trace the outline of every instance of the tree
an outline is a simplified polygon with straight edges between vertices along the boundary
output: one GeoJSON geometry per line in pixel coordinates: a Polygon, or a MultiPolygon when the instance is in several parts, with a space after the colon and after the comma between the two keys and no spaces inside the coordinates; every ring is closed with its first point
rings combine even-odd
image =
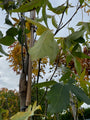
{"type": "MultiPolygon", "coordinates": [[[[58,113],[61,113],[64,109],[66,110],[69,105],[70,101],[70,95],[76,96],[79,100],[88,103],[86,104],[90,104],[90,100],[84,92],[84,88],[89,89],[89,86],[88,87],[81,84],[84,79],[85,74],[85,70],[82,69],[81,62],[83,58],[89,60],[90,56],[87,55],[82,52],[81,48],[81,44],[85,46],[88,50],[87,43],[89,43],[89,37],[90,31],[89,26],[90,28],[90,23],[88,22],[79,22],[77,25],[79,29],[75,30],[72,28],[67,28],[73,32],[69,35],[65,37],[60,36],[56,37],[57,33],[63,29],[67,24],[71,22],[73,18],[81,7],[82,9],[86,7],[88,8],[88,3],[89,1],[80,0],[76,3],[78,3],[76,11],[73,14],[69,20],[67,20],[64,24],[63,19],[66,13],[67,16],[68,14],[68,10],[74,7],[71,4],[68,0],[62,4],[57,7],[54,8],[49,0],[33,0],[29,2],[24,0],[23,2],[8,3],[8,4],[7,8],[3,7],[9,12],[13,13],[14,12],[21,13],[19,17],[21,19],[19,20],[12,18],[16,21],[15,28],[14,26],[7,31],[7,36],[1,39],[0,40],[1,41],[6,40],[11,41],[7,38],[10,38],[12,35],[12,40],[14,41],[15,36],[18,36],[18,40],[21,45],[22,66],[22,70],[20,80],[20,84],[19,89],[20,87],[21,103],[21,108],[24,108],[25,106],[30,104],[31,99],[31,95],[32,75],[32,61],[34,61],[38,60],[38,67],[37,82],[35,82],[37,90],[37,104],[38,102],[38,87],[46,87],[46,90],[44,94],[41,99],[41,103],[44,97],[48,96],[46,97],[49,103],[48,106],[48,112],[52,113],[57,114],[57,120],[58,118],[58,113]],[[52,66],[54,70],[50,79],[49,78],[46,82],[40,83],[38,83],[40,75],[41,69],[41,64],[42,58],[46,58],[44,57],[48,57],[52,66]],[[61,73],[63,77],[59,76],[59,83],[54,79],[56,79],[54,76],[56,72],[58,67],[63,71],[61,73]],[[52,32],[48,23],[48,19],[51,19],[52,23],[52,25],[56,28],[54,32],[52,32]],[[55,14],[60,15],[61,19],[58,25],[55,19],[55,14]],[[36,10],[37,16],[41,11],[41,7],[42,9],[42,14],[41,18],[35,18],[34,14],[36,10]],[[24,15],[24,13],[30,11],[32,16],[31,15],[31,19],[24,15]],[[48,15],[47,13],[47,9],[52,12],[53,15],[48,15]],[[33,36],[35,36],[35,32],[37,33],[36,34],[40,36],[38,40],[33,36]],[[27,70],[28,72],[28,88],[27,85],[26,78],[27,74],[27,70]],[[28,23],[30,27],[30,29],[26,29],[28,28],[24,24],[28,23]],[[30,39],[26,34],[30,32],[31,34],[30,39]],[[9,5],[14,6],[16,7],[11,7],[12,10],[6,9],[10,7],[9,5]],[[45,25],[45,26],[40,23],[40,22],[44,21],[45,25]],[[11,34],[13,29],[16,32],[13,34],[11,34]],[[28,41],[30,41],[30,46],[28,46],[28,41]],[[84,35],[85,33],[86,39],[85,41],[84,35]],[[27,101],[27,98],[29,98],[30,101],[27,101]],[[34,41],[35,43],[33,47],[33,45],[34,41]],[[49,88],[51,90],[48,90],[48,86],[49,88]],[[23,53],[24,48],[25,52],[23,53]],[[27,94],[28,97],[26,97],[27,94]]],[[[88,81],[87,80],[86,84],[90,85],[88,81]]],[[[89,10],[86,10],[87,13],[89,13],[89,10]]],[[[46,113],[47,115],[47,111],[46,109],[46,113]]],[[[5,42],[2,43],[5,44],[5,42]]],[[[78,118],[73,118],[76,119],[78,118]]]]}
{"type": "Polygon", "coordinates": [[[2,88],[0,91],[0,120],[3,120],[8,119],[19,111],[19,106],[20,108],[19,103],[19,95],[17,91],[13,90],[9,90],[5,88],[2,88]]]}

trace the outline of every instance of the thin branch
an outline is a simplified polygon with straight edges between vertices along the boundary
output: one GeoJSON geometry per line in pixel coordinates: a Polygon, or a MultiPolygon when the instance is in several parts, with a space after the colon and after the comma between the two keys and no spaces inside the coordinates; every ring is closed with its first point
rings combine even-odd
{"type": "Polygon", "coordinates": [[[38,71],[37,80],[37,84],[39,81],[40,71],[40,67],[41,59],[39,59],[38,71]]]}
{"type": "Polygon", "coordinates": [[[58,29],[56,33],[53,35],[55,35],[63,28],[71,21],[76,14],[79,9],[81,6],[82,5],[80,5],[72,16],[62,27],[58,29]]]}
{"type": "MultiPolygon", "coordinates": [[[[51,81],[57,70],[58,65],[60,56],[60,54],[59,54],[56,65],[55,69],[50,79],[48,80],[51,81]]],[[[48,87],[46,87],[46,90],[43,96],[42,97],[40,102],[39,103],[40,105],[42,101],[46,95],[48,90],[48,87]]]]}
{"type": "Polygon", "coordinates": [[[46,90],[43,95],[39,103],[40,104],[41,104],[43,100],[47,93],[48,87],[46,87],[46,90]]]}
{"type": "Polygon", "coordinates": [[[67,1],[67,5],[64,10],[61,17],[60,22],[56,31],[54,34],[54,37],[56,35],[61,25],[64,15],[65,12],[68,7],[68,0],[67,1]]]}
{"type": "MultiPolygon", "coordinates": [[[[41,59],[39,59],[38,70],[37,81],[37,85],[39,81],[40,71],[40,67],[41,59]]],[[[37,106],[38,104],[38,86],[36,89],[37,101],[37,106]]]]}

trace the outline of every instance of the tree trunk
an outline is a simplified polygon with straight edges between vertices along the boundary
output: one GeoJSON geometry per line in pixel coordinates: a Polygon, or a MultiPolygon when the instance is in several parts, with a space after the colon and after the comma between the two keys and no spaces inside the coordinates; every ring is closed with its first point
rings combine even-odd
{"type": "MultiPolygon", "coordinates": [[[[29,60],[28,73],[28,77],[27,90],[26,102],[26,106],[29,106],[31,103],[31,92],[32,78],[32,63],[30,55],[29,56],[29,60]]],[[[35,26],[31,25],[31,36],[30,43],[29,47],[31,48],[33,46],[34,42],[34,27],[35,26]]],[[[33,19],[35,18],[35,10],[34,10],[30,12],[30,18],[33,19]]]]}
{"type": "Polygon", "coordinates": [[[19,87],[20,101],[20,111],[25,111],[26,101],[26,97],[27,85],[26,78],[26,74],[22,72],[20,78],[19,87]]]}

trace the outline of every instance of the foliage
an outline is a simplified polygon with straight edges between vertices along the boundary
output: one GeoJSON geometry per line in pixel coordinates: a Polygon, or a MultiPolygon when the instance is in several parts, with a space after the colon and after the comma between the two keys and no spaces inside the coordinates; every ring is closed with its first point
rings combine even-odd
{"type": "MultiPolygon", "coordinates": [[[[87,50],[89,54],[89,49],[86,44],[90,44],[89,42],[90,28],[90,23],[88,22],[82,22],[82,21],[77,24],[78,28],[77,30],[73,28],[68,29],[72,31],[68,36],[62,37],[61,37],[59,33],[59,37],[55,37],[59,31],[63,29],[66,25],[71,22],[72,19],[76,14],[80,8],[84,8],[89,6],[88,3],[90,1],[80,0],[79,0],[77,4],[77,8],[69,20],[63,21],[64,15],[68,15],[69,9],[76,7],[76,6],[72,6],[70,2],[68,0],[62,4],[57,6],[58,7],[53,7],[51,2],[48,0],[35,0],[27,1],[25,0],[21,2],[22,3],[16,2],[14,3],[15,7],[8,8],[10,4],[8,1],[6,6],[3,2],[4,6],[2,8],[11,13],[16,12],[21,13],[20,19],[11,18],[15,21],[15,22],[14,26],[10,21],[8,15],[6,18],[6,23],[12,26],[6,33],[6,36],[0,38],[0,44],[6,45],[10,45],[14,42],[16,37],[18,42],[15,45],[10,52],[9,58],[8,58],[11,63],[12,61],[12,66],[16,72],[20,71],[23,67],[22,62],[24,62],[26,56],[29,52],[29,55],[32,59],[32,64],[33,68],[32,70],[35,75],[35,77],[34,75],[35,81],[37,75],[37,81],[34,82],[37,84],[35,85],[38,92],[38,87],[46,87],[45,96],[47,93],[48,107],[48,113],[53,114],[61,113],[62,112],[68,108],[70,104],[70,94],[71,92],[74,96],[78,98],[78,101],[82,101],[88,103],[86,104],[90,104],[90,98],[88,97],[90,94],[90,84],[86,78],[87,73],[89,76],[90,65],[87,69],[88,63],[83,65],[84,62],[90,61],[90,55],[82,51],[82,46],[87,49],[87,50]],[[46,82],[42,83],[39,84],[38,81],[40,76],[40,72],[43,71],[43,73],[45,73],[44,68],[45,68],[45,64],[47,64],[47,57],[50,60],[49,65],[56,69],[53,71],[52,76],[47,80],[47,84],[46,82]],[[23,13],[24,12],[28,12],[33,10],[36,10],[38,16],[42,11],[41,18],[42,19],[39,19],[33,20],[26,17],[23,13]],[[31,48],[32,44],[30,47],[29,45],[31,42],[31,34],[30,36],[32,27],[33,27],[35,34],[39,35],[38,40],[34,37],[34,41],[33,42],[34,46],[31,48]],[[57,70],[58,67],[61,71],[61,76],[58,75],[58,82],[54,82],[57,80],[54,76],[57,70]],[[50,19],[52,24],[55,29],[53,31],[51,28],[48,23],[48,18],[50,19]],[[59,16],[60,20],[59,24],[56,23],[56,15],[59,16]],[[47,11],[52,12],[53,15],[47,15],[47,11]],[[41,21],[45,23],[45,26],[40,23],[41,21]],[[16,32],[12,33],[13,29],[16,32]],[[41,61],[46,60],[43,62],[41,61]],[[85,39],[86,36],[86,41],[85,39]],[[88,91],[89,88],[89,93],[88,91]]],[[[26,112],[25,115],[25,119],[30,113],[26,112]]],[[[18,117],[24,117],[24,113],[20,113],[23,115],[18,117]]],[[[30,105],[30,109],[31,111],[31,107],[30,105]]]]}
{"type": "Polygon", "coordinates": [[[58,83],[54,85],[48,93],[47,95],[48,101],[52,104],[49,104],[48,109],[49,112],[54,113],[60,113],[64,111],[62,110],[64,110],[69,106],[70,100],[69,93],[71,92],[75,94],[73,95],[77,95],[76,96],[79,100],[84,102],[88,104],[90,104],[90,100],[82,90],[82,89],[79,88],[74,85],[70,84],[72,83],[73,79],[69,79],[70,82],[71,80],[71,83],[70,83],[63,85],[58,83]]]}
{"type": "MultiPolygon", "coordinates": [[[[18,43],[20,42],[16,42],[14,43],[8,48],[12,49],[9,51],[10,53],[8,58],[6,59],[10,61],[8,62],[11,62],[13,64],[9,66],[12,67],[14,71],[16,71],[17,74],[19,74],[22,69],[22,65],[21,52],[21,45],[18,43]]],[[[23,54],[25,58],[25,49],[23,49],[23,54]]]]}
{"type": "Polygon", "coordinates": [[[59,118],[61,119],[59,120],[73,120],[73,117],[71,113],[69,112],[64,113],[66,114],[60,114],[59,118]]]}
{"type": "Polygon", "coordinates": [[[37,110],[41,110],[41,106],[39,104],[37,107],[37,102],[34,102],[33,106],[31,105],[29,106],[26,112],[19,112],[10,118],[12,120],[28,120],[29,117],[33,116],[35,111],[37,110]]]}
{"type": "Polygon", "coordinates": [[[14,90],[9,90],[5,88],[2,88],[0,91],[0,120],[4,120],[8,119],[12,116],[19,111],[19,97],[18,92],[14,91],[16,90],[12,91],[14,90]]]}
{"type": "Polygon", "coordinates": [[[90,118],[90,108],[88,108],[84,110],[84,116],[86,119],[90,118]]]}
{"type": "MultiPolygon", "coordinates": [[[[83,114],[79,113],[78,117],[79,115],[79,120],[88,119],[90,118],[90,108],[86,108],[88,109],[84,109],[83,108],[82,113],[83,114]]],[[[68,111],[66,113],[62,114],[59,115],[60,120],[73,120],[73,118],[72,114],[68,111]]]]}
{"type": "MultiPolygon", "coordinates": [[[[0,44],[0,53],[1,53],[7,56],[8,55],[4,50],[1,43],[0,44]]],[[[0,39],[2,39],[3,35],[1,31],[0,32],[0,39]]],[[[3,56],[1,55],[0,55],[1,58],[3,56]]]]}

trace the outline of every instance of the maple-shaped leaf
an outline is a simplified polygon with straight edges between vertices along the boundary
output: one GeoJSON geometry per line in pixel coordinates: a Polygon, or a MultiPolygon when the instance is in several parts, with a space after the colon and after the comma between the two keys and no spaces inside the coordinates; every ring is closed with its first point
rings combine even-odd
{"type": "Polygon", "coordinates": [[[48,91],[47,98],[49,102],[48,108],[48,112],[53,113],[59,113],[63,111],[64,110],[66,110],[69,105],[70,100],[69,95],[69,87],[70,86],[66,85],[65,86],[58,83],[54,85],[53,86],[49,92],[48,91]]]}
{"type": "Polygon", "coordinates": [[[85,93],[82,89],[74,85],[73,84],[75,80],[70,78],[68,83],[66,84],[57,83],[52,86],[50,90],[47,94],[47,98],[49,103],[48,106],[48,112],[53,113],[51,114],[56,113],[60,113],[64,111],[62,110],[66,110],[69,106],[70,102],[70,92],[74,94],[79,100],[85,102],[85,103],[90,105],[90,99],[85,93]]]}
{"type": "Polygon", "coordinates": [[[32,60],[34,60],[45,57],[49,57],[51,62],[53,62],[55,59],[59,49],[58,48],[57,42],[54,40],[54,36],[52,32],[49,30],[48,30],[44,32],[39,39],[31,49],[29,49],[29,52],[31,56],[32,60]]]}

